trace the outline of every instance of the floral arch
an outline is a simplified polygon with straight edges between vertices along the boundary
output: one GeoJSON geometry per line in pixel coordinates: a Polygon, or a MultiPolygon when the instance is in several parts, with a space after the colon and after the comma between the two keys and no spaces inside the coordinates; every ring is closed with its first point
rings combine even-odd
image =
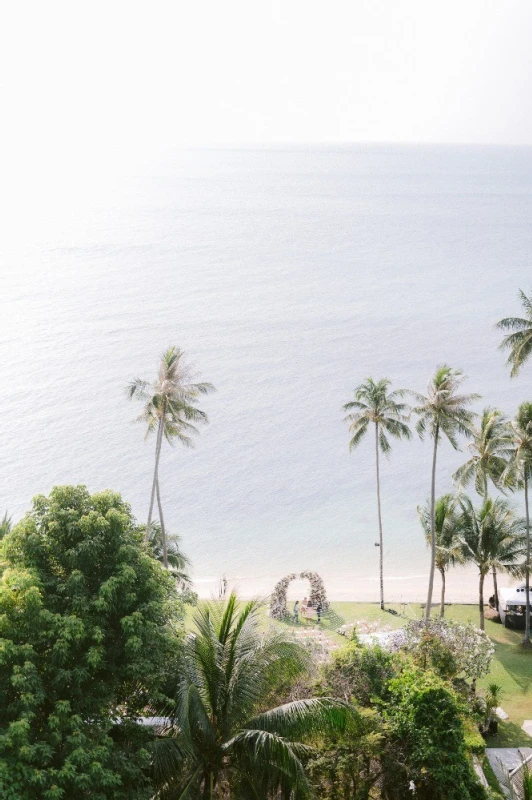
{"type": "Polygon", "coordinates": [[[270,617],[281,620],[286,618],[289,614],[287,607],[287,592],[289,584],[294,580],[298,578],[303,579],[308,579],[310,584],[310,590],[309,605],[315,608],[320,604],[323,612],[328,610],[329,606],[323,581],[318,573],[307,570],[299,574],[293,573],[286,576],[276,584],[270,598],[270,617]]]}

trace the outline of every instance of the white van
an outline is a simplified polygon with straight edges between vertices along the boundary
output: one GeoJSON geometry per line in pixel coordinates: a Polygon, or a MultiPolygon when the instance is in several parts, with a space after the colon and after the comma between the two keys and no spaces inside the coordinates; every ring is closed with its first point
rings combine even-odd
{"type": "MultiPolygon", "coordinates": [[[[524,629],[525,625],[526,589],[524,583],[517,587],[503,589],[499,589],[498,594],[499,603],[498,608],[499,613],[502,623],[508,628],[524,629]]],[[[529,589],[529,606],[531,599],[531,592],[529,589]]]]}

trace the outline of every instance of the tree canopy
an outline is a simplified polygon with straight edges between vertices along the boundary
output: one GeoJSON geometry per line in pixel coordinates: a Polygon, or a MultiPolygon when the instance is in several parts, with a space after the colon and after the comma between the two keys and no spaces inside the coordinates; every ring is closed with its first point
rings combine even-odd
{"type": "Polygon", "coordinates": [[[86,488],[67,486],[54,488],[48,497],[36,496],[31,511],[2,540],[0,552],[2,571],[0,586],[0,796],[5,800],[68,800],[75,797],[143,800],[150,797],[148,733],[134,721],[162,681],[165,665],[175,652],[177,637],[169,635],[168,623],[179,610],[174,581],[147,551],[127,504],[113,492],[90,495],[86,488]]]}

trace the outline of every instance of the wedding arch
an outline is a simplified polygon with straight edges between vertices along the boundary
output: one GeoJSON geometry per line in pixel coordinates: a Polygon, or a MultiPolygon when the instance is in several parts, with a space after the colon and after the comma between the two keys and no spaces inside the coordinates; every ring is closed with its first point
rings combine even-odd
{"type": "Polygon", "coordinates": [[[329,603],[327,599],[325,587],[322,579],[318,573],[307,570],[299,574],[293,573],[286,576],[276,584],[270,598],[270,617],[277,619],[282,620],[289,616],[287,605],[287,593],[288,587],[292,581],[298,578],[303,579],[308,579],[310,587],[309,605],[315,608],[320,605],[323,612],[327,611],[329,607],[329,603]]]}

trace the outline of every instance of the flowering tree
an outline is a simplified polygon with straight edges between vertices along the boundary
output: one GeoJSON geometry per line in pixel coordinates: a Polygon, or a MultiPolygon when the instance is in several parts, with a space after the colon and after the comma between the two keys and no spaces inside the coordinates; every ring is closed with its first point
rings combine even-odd
{"type": "Polygon", "coordinates": [[[297,578],[308,579],[310,583],[310,592],[309,605],[315,608],[321,605],[322,612],[328,611],[329,605],[324,584],[318,573],[309,571],[304,571],[298,576],[295,572],[286,576],[277,583],[270,597],[270,617],[281,620],[289,616],[287,608],[287,590],[290,583],[297,578]]]}
{"type": "Polygon", "coordinates": [[[479,678],[489,673],[494,650],[494,646],[486,633],[471,623],[460,623],[442,619],[431,619],[428,623],[424,620],[413,621],[390,636],[388,647],[393,651],[404,650],[415,656],[425,652],[430,656],[436,654],[441,664],[445,661],[447,671],[454,672],[448,677],[455,677],[461,674],[470,679],[479,678]]]}

